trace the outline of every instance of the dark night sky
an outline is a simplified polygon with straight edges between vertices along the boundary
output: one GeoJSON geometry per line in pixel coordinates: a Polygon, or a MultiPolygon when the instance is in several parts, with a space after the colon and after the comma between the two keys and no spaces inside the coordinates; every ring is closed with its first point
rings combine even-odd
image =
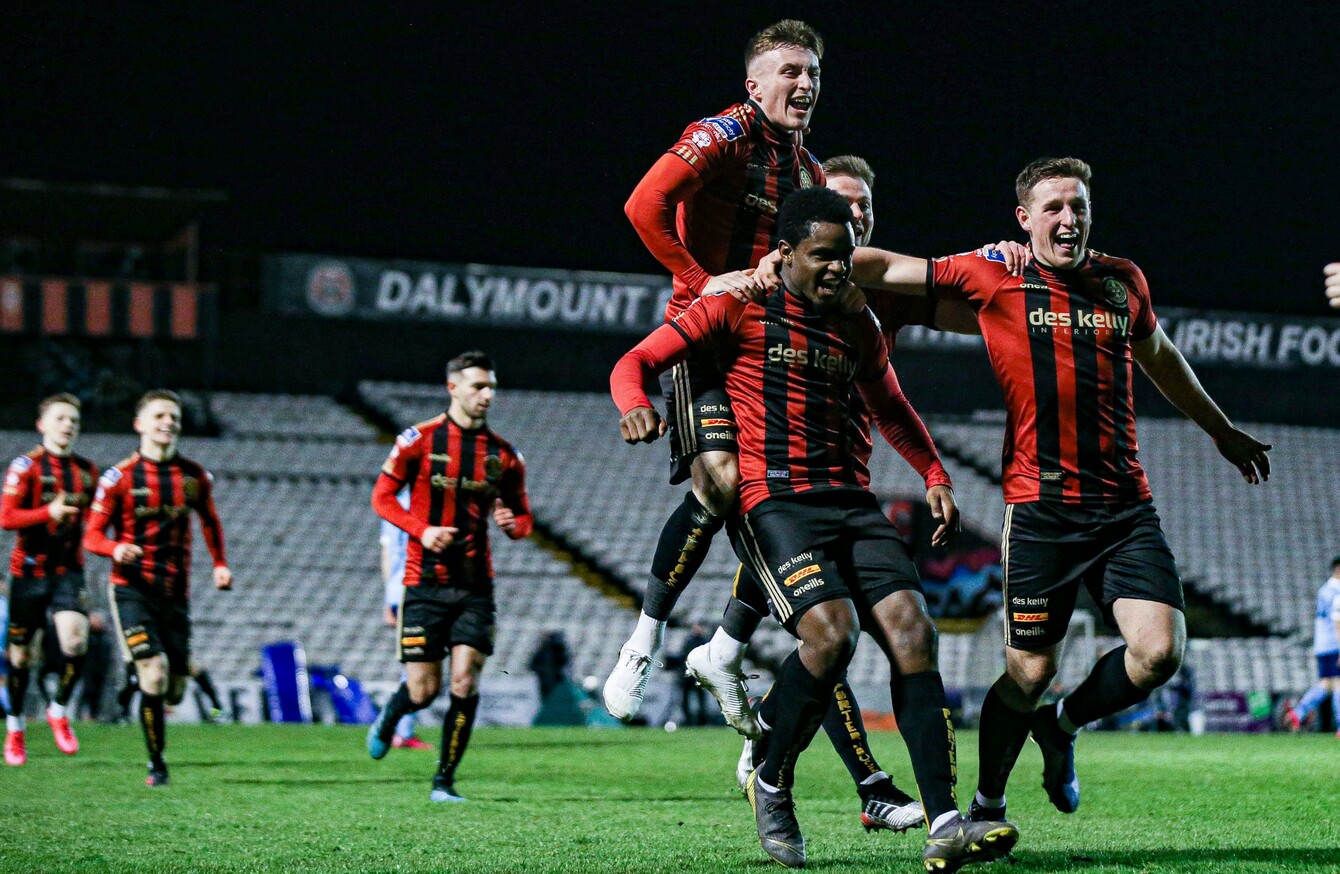
{"type": "Polygon", "coordinates": [[[1077,4],[726,4],[548,4],[551,14],[449,9],[462,3],[344,15],[329,5],[177,4],[159,15],[46,7],[26,18],[9,9],[0,18],[0,73],[4,126],[0,175],[224,189],[231,201],[206,217],[207,242],[263,248],[649,272],[656,267],[626,222],[621,206],[639,177],[687,124],[743,97],[742,47],[753,31],[787,14],[808,19],[828,39],[822,93],[808,145],[821,157],[851,151],[868,157],[878,171],[876,244],[918,254],[946,254],[1018,232],[1013,219],[1012,177],[1026,161],[1043,154],[1077,154],[1094,165],[1095,248],[1133,259],[1145,269],[1157,303],[1322,314],[1320,266],[1340,257],[1336,156],[1340,151],[1340,66],[1334,44],[1335,15],[1326,5],[1173,3],[1077,4]]]}

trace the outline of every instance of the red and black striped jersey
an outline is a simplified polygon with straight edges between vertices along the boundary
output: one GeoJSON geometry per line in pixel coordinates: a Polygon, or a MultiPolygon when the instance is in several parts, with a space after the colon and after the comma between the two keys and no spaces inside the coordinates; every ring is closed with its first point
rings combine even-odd
{"type": "Polygon", "coordinates": [[[690,124],[668,152],[684,160],[701,186],[675,207],[675,236],[702,269],[689,274],[675,269],[654,243],[649,242],[654,255],[674,273],[674,295],[667,306],[666,319],[672,319],[696,299],[709,276],[755,267],[761,258],[777,246],[777,213],[783,200],[795,189],[826,184],[821,164],[800,142],[800,135],[774,127],[758,106],[751,101],[730,106],[717,115],[690,124]]]}
{"type": "Polygon", "coordinates": [[[0,504],[0,524],[4,529],[18,531],[17,539],[11,554],[10,569],[13,575],[39,578],[78,571],[84,567],[81,540],[84,518],[90,505],[99,471],[91,461],[76,454],[58,456],[39,446],[9,463],[0,504]],[[80,511],[59,524],[52,519],[47,506],[59,495],[64,495],[64,502],[80,511]]]}
{"type": "Polygon", "coordinates": [[[726,387],[738,425],[741,513],[771,497],[823,490],[864,488],[852,449],[851,399],[856,381],[878,380],[887,368],[887,356],[877,323],[868,309],[856,314],[820,314],[808,300],[784,288],[770,293],[762,304],[742,303],[729,294],[700,298],[671,323],[658,329],[621,360],[610,381],[620,412],[650,404],[640,389],[644,368],[660,372],[701,344],[717,351],[726,375],[726,387]]]}
{"type": "Polygon", "coordinates": [[[1093,252],[1073,271],[1052,270],[1033,260],[1018,278],[1007,273],[999,253],[972,252],[933,260],[928,267],[928,285],[946,296],[970,301],[974,306],[993,368],[1005,396],[1007,418],[1003,449],[1003,487],[1006,502],[1058,501],[1070,504],[1126,504],[1150,499],[1150,487],[1138,459],[1134,409],[1132,342],[1147,338],[1158,328],[1145,277],[1133,262],[1093,252]]]}
{"type": "Polygon", "coordinates": [[[132,544],[144,551],[138,562],[112,563],[111,580],[115,585],[129,585],[148,590],[154,594],[184,600],[188,596],[192,543],[190,516],[193,510],[200,518],[201,530],[216,567],[226,566],[223,529],[213,499],[213,478],[201,465],[178,454],[164,461],[153,461],[137,452],[102,474],[85,529],[84,545],[87,550],[110,558],[119,544],[132,544]]]}
{"type": "Polygon", "coordinates": [[[445,413],[403,431],[384,464],[372,500],[378,514],[409,533],[404,585],[430,584],[447,585],[483,592],[491,590],[493,572],[487,524],[498,500],[515,514],[518,526],[508,535],[517,539],[528,535],[534,527],[525,484],[525,460],[508,441],[487,427],[463,429],[445,413]],[[441,552],[425,550],[420,538],[428,527],[458,528],[451,544],[441,552]],[[410,490],[410,505],[407,511],[395,501],[395,494],[406,485],[410,490]]]}

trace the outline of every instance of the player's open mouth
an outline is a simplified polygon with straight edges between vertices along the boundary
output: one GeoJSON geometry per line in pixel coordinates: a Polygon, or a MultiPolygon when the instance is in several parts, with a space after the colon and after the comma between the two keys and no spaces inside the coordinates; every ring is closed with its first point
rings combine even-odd
{"type": "Polygon", "coordinates": [[[809,112],[813,104],[813,99],[808,96],[792,98],[788,102],[788,107],[803,114],[809,112]]]}
{"type": "Polygon", "coordinates": [[[1079,234],[1075,232],[1061,233],[1056,236],[1057,247],[1068,251],[1072,251],[1078,247],[1079,239],[1079,234]]]}

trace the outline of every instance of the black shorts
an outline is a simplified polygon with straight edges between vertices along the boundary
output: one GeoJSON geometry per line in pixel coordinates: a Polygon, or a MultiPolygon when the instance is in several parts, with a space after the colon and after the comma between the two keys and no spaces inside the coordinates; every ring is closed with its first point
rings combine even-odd
{"type": "Polygon", "coordinates": [[[186,676],[190,671],[190,640],[191,626],[188,602],[184,599],[156,597],[131,586],[113,584],[109,600],[116,629],[120,639],[123,656],[127,662],[148,658],[161,653],[167,658],[169,675],[186,676]]]}
{"type": "Polygon", "coordinates": [[[853,491],[823,491],[768,499],[745,514],[740,525],[739,546],[742,560],[752,565],[779,621],[792,633],[804,612],[823,601],[845,598],[854,601],[863,628],[869,628],[871,607],[900,589],[922,592],[919,576],[907,546],[870,493],[853,491]]]}
{"type": "Polygon", "coordinates": [[[666,403],[667,434],[671,451],[671,485],[688,480],[693,457],[704,451],[722,451],[738,453],[736,422],[725,388],[725,378],[718,363],[709,355],[699,353],[661,374],[660,382],[666,403]]]}
{"type": "Polygon", "coordinates": [[[1109,624],[1113,624],[1112,605],[1118,599],[1155,601],[1184,610],[1184,600],[1179,575],[1152,501],[1115,508],[1080,507],[1044,501],[1007,505],[1002,541],[1003,585],[1006,645],[1029,651],[1057,644],[1065,637],[1081,583],[1087,587],[1109,624]]]}
{"type": "Polygon", "coordinates": [[[468,645],[488,656],[493,653],[495,633],[495,602],[491,596],[481,596],[459,588],[428,584],[405,587],[398,616],[398,657],[401,662],[427,662],[442,661],[453,646],[468,645]]]}
{"type": "Polygon", "coordinates": [[[87,615],[87,593],[84,574],[80,571],[44,577],[14,576],[11,581],[8,628],[8,640],[13,646],[26,647],[32,642],[36,633],[46,627],[48,613],[70,611],[87,615]]]}

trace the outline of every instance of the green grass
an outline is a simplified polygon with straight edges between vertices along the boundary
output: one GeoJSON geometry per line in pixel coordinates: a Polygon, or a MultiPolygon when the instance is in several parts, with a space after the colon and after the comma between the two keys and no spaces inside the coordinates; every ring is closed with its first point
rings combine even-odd
{"type": "MultiPolygon", "coordinates": [[[[775,871],[757,844],[750,811],[733,787],[737,737],[723,729],[692,732],[480,729],[475,735],[457,786],[472,800],[462,805],[432,805],[426,800],[436,754],[395,750],[378,764],[364,754],[361,730],[337,727],[170,727],[171,786],[157,791],[143,787],[143,755],[138,727],[82,727],[83,752],[71,759],[56,753],[44,725],[31,726],[27,767],[0,769],[0,870],[30,872],[260,871],[551,872],[775,871]]],[[[1080,738],[1079,763],[1085,794],[1080,813],[1064,817],[1050,808],[1039,786],[1040,760],[1032,746],[1024,752],[1011,787],[1010,815],[1022,832],[1015,863],[973,868],[998,872],[1247,872],[1340,871],[1340,743],[1333,736],[1139,736],[1090,733],[1080,738]]],[[[813,870],[836,872],[919,871],[920,836],[866,833],[859,827],[854,790],[822,734],[801,761],[797,798],[813,870]]],[[[873,746],[899,782],[910,789],[909,765],[897,734],[876,735],[873,746]]],[[[963,804],[975,778],[975,734],[959,734],[963,804]]]]}

